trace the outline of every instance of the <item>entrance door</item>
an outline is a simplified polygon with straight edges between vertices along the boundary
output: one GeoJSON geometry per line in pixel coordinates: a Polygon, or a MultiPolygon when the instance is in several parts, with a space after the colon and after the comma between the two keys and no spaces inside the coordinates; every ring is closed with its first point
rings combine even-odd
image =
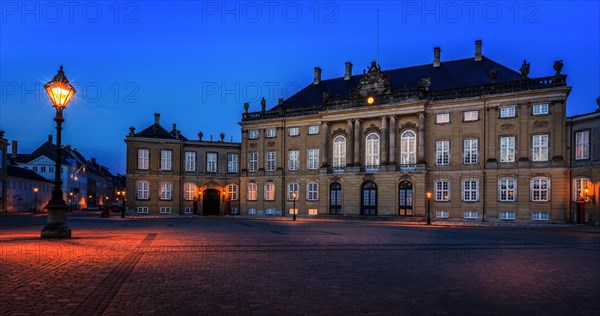
{"type": "Polygon", "coordinates": [[[208,189],[204,191],[203,198],[203,215],[220,215],[220,192],[215,189],[208,189]]]}
{"type": "Polygon", "coordinates": [[[342,188],[340,184],[336,182],[335,182],[330,185],[330,214],[341,214],[342,198],[342,188]]]}
{"type": "Polygon", "coordinates": [[[412,183],[408,181],[404,181],[399,184],[399,216],[413,216],[413,192],[412,183]]]}
{"type": "Polygon", "coordinates": [[[361,215],[377,215],[377,186],[372,182],[367,182],[362,185],[361,204],[361,215]]]}

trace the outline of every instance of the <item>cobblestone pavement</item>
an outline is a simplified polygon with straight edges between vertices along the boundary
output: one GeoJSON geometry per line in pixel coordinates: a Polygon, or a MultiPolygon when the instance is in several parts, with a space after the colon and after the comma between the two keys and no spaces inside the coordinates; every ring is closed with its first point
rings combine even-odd
{"type": "Polygon", "coordinates": [[[39,235],[45,215],[0,217],[0,315],[98,315],[169,314],[188,315],[351,314],[382,315],[405,314],[515,314],[600,315],[600,232],[598,228],[577,226],[545,227],[468,227],[403,225],[396,222],[277,221],[224,218],[161,219],[119,218],[100,219],[96,214],[69,214],[69,224],[74,233],[71,240],[40,240],[39,235]]]}

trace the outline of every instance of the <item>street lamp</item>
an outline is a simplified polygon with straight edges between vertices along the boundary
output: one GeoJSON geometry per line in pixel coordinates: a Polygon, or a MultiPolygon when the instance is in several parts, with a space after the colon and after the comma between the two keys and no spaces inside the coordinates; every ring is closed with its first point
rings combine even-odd
{"type": "Polygon", "coordinates": [[[427,204],[427,225],[431,225],[431,201],[432,193],[430,192],[426,192],[427,204]]]}
{"type": "Polygon", "coordinates": [[[56,123],[57,136],[56,143],[56,152],[55,167],[54,186],[51,199],[45,208],[48,211],[47,222],[41,232],[41,238],[47,239],[64,238],[71,238],[71,230],[67,225],[67,221],[66,216],[67,206],[63,198],[61,174],[61,155],[62,151],[61,144],[61,132],[64,119],[62,114],[67,105],[71,100],[76,92],[74,88],[69,82],[63,71],[62,64],[54,78],[44,85],[44,87],[56,111],[56,115],[54,119],[56,123]]]}
{"type": "Polygon", "coordinates": [[[293,221],[297,220],[296,219],[297,210],[295,206],[295,205],[297,198],[297,192],[292,192],[291,195],[293,202],[293,221]]]}
{"type": "Polygon", "coordinates": [[[36,187],[33,188],[34,196],[34,214],[36,214],[37,210],[37,192],[40,190],[36,187]]]}

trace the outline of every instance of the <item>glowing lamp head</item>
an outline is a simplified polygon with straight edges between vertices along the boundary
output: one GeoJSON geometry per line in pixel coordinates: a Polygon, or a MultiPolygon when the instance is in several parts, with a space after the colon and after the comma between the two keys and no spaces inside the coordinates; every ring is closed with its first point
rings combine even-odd
{"type": "Polygon", "coordinates": [[[585,187],[584,192],[587,196],[589,194],[589,190],[590,189],[586,188],[585,187]]]}
{"type": "Polygon", "coordinates": [[[432,195],[432,193],[430,192],[426,192],[426,197],[427,199],[431,199],[432,195]]]}
{"type": "Polygon", "coordinates": [[[370,105],[374,104],[375,100],[376,99],[372,96],[367,97],[367,101],[366,99],[368,105],[370,105]]]}
{"type": "Polygon", "coordinates": [[[69,195],[72,196],[73,196],[73,192],[70,192],[69,195]]]}
{"type": "Polygon", "coordinates": [[[37,187],[34,187],[33,190],[33,192],[37,193],[39,190],[37,187]]]}
{"type": "Polygon", "coordinates": [[[63,71],[62,64],[59,70],[52,80],[45,84],[44,87],[53,104],[54,107],[59,108],[65,108],[71,100],[76,92],[74,88],[69,82],[63,71]]]}
{"type": "Polygon", "coordinates": [[[297,198],[297,192],[292,192],[291,194],[292,200],[296,200],[297,198]]]}

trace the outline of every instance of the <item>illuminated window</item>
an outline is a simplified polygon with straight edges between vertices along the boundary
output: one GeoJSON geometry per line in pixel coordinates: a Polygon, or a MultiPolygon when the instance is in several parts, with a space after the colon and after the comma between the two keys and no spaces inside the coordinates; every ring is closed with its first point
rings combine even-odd
{"type": "Polygon", "coordinates": [[[479,196],[478,187],[478,180],[476,179],[465,179],[467,180],[463,180],[463,201],[471,202],[476,201],[478,201],[479,196]]]}
{"type": "Polygon", "coordinates": [[[535,178],[531,179],[530,184],[531,188],[531,201],[549,201],[549,196],[550,178],[535,178]]]}
{"type": "Polygon", "coordinates": [[[517,217],[515,217],[515,212],[513,211],[503,211],[501,212],[500,213],[500,219],[503,220],[513,220],[517,217]]]}
{"type": "Polygon", "coordinates": [[[270,182],[267,182],[264,186],[264,200],[271,201],[273,201],[275,198],[275,187],[274,183],[270,182]]]}
{"type": "Polygon", "coordinates": [[[500,108],[500,117],[503,118],[515,117],[516,115],[516,108],[514,107],[502,107],[504,108],[500,108]]]}
{"type": "Polygon", "coordinates": [[[251,172],[256,172],[258,169],[258,153],[256,152],[250,152],[248,155],[248,171],[251,172]]]}
{"type": "Polygon", "coordinates": [[[319,133],[319,126],[317,125],[312,125],[310,126],[309,126],[308,130],[308,134],[310,135],[314,135],[319,133]]]}
{"type": "Polygon", "coordinates": [[[296,214],[297,216],[298,212],[298,208],[289,208],[289,214],[291,215],[296,214]]]}
{"type": "Polygon", "coordinates": [[[436,165],[448,165],[449,163],[449,156],[450,150],[449,145],[450,147],[450,141],[444,140],[446,141],[437,141],[436,144],[436,165]]]}
{"type": "Polygon", "coordinates": [[[149,199],[149,182],[147,181],[138,181],[136,187],[137,185],[137,199],[144,200],[149,199]]]}
{"type": "Polygon", "coordinates": [[[213,173],[217,172],[217,163],[218,157],[217,153],[207,153],[207,167],[206,171],[209,172],[213,173]]]}
{"type": "Polygon", "coordinates": [[[307,185],[307,200],[310,201],[317,201],[319,197],[319,187],[318,183],[314,182],[309,182],[307,185]]]}
{"type": "Polygon", "coordinates": [[[299,134],[299,127],[293,127],[288,129],[288,135],[291,136],[298,136],[299,134]]]}
{"type": "Polygon", "coordinates": [[[339,135],[334,138],[333,143],[333,167],[336,168],[344,168],[346,165],[346,138],[343,136],[339,135]]]}
{"type": "Polygon", "coordinates": [[[478,111],[466,111],[464,112],[463,113],[463,120],[466,121],[474,121],[478,120],[478,111]]]}
{"type": "Polygon", "coordinates": [[[294,192],[296,195],[296,200],[300,199],[299,198],[299,184],[294,182],[293,183],[289,183],[288,186],[287,199],[290,201],[294,200],[293,196],[292,195],[294,192]]]}
{"type": "Polygon", "coordinates": [[[449,123],[449,118],[450,114],[448,113],[442,113],[440,114],[436,114],[436,124],[449,123]]]}
{"type": "Polygon", "coordinates": [[[548,153],[549,135],[545,134],[540,135],[533,135],[532,140],[532,161],[548,161],[548,153]]]}
{"type": "Polygon", "coordinates": [[[477,212],[475,211],[465,211],[464,214],[464,218],[467,219],[477,219],[477,212]]]}
{"type": "Polygon", "coordinates": [[[172,151],[170,150],[161,150],[160,153],[161,155],[160,170],[172,170],[172,151]]]}
{"type": "Polygon", "coordinates": [[[257,139],[259,138],[259,134],[258,130],[250,130],[248,133],[248,138],[251,139],[257,139]]]}
{"type": "Polygon", "coordinates": [[[505,202],[511,202],[516,200],[516,179],[512,178],[507,178],[505,179],[500,179],[499,182],[499,200],[505,202]]]}
{"type": "Polygon", "coordinates": [[[164,214],[171,213],[171,207],[160,207],[160,213],[164,214]]]}
{"type": "Polygon", "coordinates": [[[160,187],[160,199],[163,200],[171,200],[172,198],[172,183],[170,182],[161,182],[160,187]]]}
{"type": "Polygon", "coordinates": [[[308,167],[307,165],[308,170],[314,170],[318,169],[319,165],[319,149],[309,149],[308,152],[308,167]]]}
{"type": "Polygon", "coordinates": [[[436,180],[434,184],[435,186],[435,197],[436,201],[449,201],[450,181],[448,180],[436,180]]]}
{"type": "Polygon", "coordinates": [[[196,195],[197,187],[194,183],[186,182],[188,183],[184,183],[184,199],[187,200],[194,200],[196,195]]]}
{"type": "Polygon", "coordinates": [[[257,186],[255,182],[250,182],[248,183],[247,184],[247,199],[252,201],[257,200],[257,186]]]}
{"type": "Polygon", "coordinates": [[[586,195],[585,193],[585,189],[588,189],[590,192],[592,187],[590,179],[585,178],[576,178],[574,179],[573,180],[573,190],[574,188],[573,196],[573,200],[576,201],[581,199],[585,199],[586,195]]]}
{"type": "Polygon", "coordinates": [[[195,171],[196,169],[196,152],[185,151],[185,171],[195,171]]]}
{"type": "Polygon", "coordinates": [[[406,130],[408,131],[403,132],[401,136],[401,164],[416,164],[416,136],[415,132],[411,130],[406,130]]]}
{"type": "MultiPolygon", "coordinates": [[[[141,170],[145,170],[149,169],[149,149],[138,149],[138,161],[137,168],[141,170]]],[[[50,168],[53,169],[53,167],[50,168]]]]}
{"type": "Polygon", "coordinates": [[[478,140],[476,139],[465,139],[464,142],[463,152],[464,164],[477,164],[478,162],[478,140]]]}
{"type": "Polygon", "coordinates": [[[319,215],[318,214],[318,209],[313,208],[309,208],[308,211],[308,215],[313,216],[319,215]]]}
{"type": "Polygon", "coordinates": [[[238,154],[229,154],[227,155],[228,161],[228,172],[230,173],[234,173],[238,172],[238,154]]]}
{"type": "Polygon", "coordinates": [[[265,167],[266,171],[275,171],[276,167],[276,152],[274,151],[270,151],[266,153],[265,167]]]}
{"type": "Polygon", "coordinates": [[[548,104],[537,104],[532,106],[532,114],[535,115],[541,115],[548,114],[549,112],[549,108],[548,104]]]}
{"type": "Polygon", "coordinates": [[[515,137],[501,137],[500,140],[500,162],[515,162],[515,137]]]}
{"type": "Polygon", "coordinates": [[[380,142],[380,138],[378,134],[374,133],[369,133],[365,140],[366,144],[365,161],[365,165],[368,167],[379,166],[380,142]]]}
{"type": "Polygon", "coordinates": [[[550,219],[549,214],[548,212],[532,212],[532,220],[535,220],[546,221],[550,219]]]}
{"type": "Polygon", "coordinates": [[[228,200],[234,201],[232,200],[238,200],[238,186],[234,184],[231,184],[227,186],[228,200]]]}
{"type": "Polygon", "coordinates": [[[299,169],[299,151],[297,150],[290,150],[288,153],[288,169],[293,171],[299,169]]]}
{"type": "Polygon", "coordinates": [[[271,128],[266,130],[266,137],[268,138],[272,138],[276,137],[276,130],[275,128],[271,128]]]}
{"type": "Polygon", "coordinates": [[[584,159],[588,159],[589,157],[589,131],[582,131],[576,133],[576,159],[579,160],[584,159]]]}

